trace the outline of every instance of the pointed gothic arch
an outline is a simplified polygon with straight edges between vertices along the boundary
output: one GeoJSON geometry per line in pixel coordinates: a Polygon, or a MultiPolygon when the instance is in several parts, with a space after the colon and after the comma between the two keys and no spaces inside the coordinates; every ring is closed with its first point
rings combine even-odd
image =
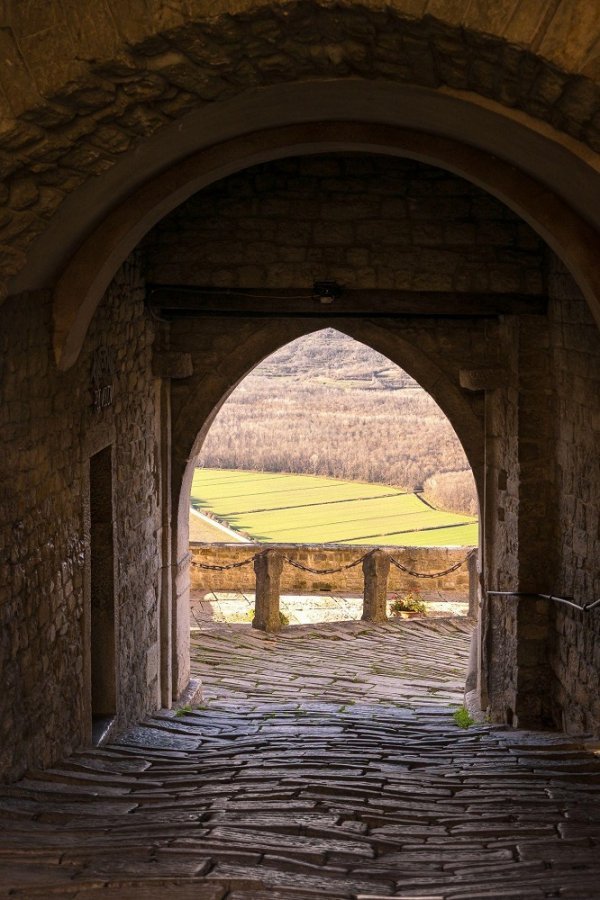
{"type": "Polygon", "coordinates": [[[230,395],[252,370],[275,352],[297,338],[328,327],[332,327],[380,353],[415,379],[432,397],[446,416],[454,430],[465,452],[473,473],[479,498],[483,496],[483,422],[474,411],[472,402],[448,376],[430,355],[407,340],[395,335],[390,339],[388,330],[370,323],[325,321],[317,327],[309,323],[300,324],[294,328],[291,337],[289,323],[284,327],[287,333],[284,339],[280,329],[265,324],[251,342],[246,343],[241,352],[220,367],[222,374],[220,379],[213,378],[202,387],[193,376],[189,379],[185,393],[179,391],[177,402],[173,407],[173,428],[172,439],[174,455],[173,485],[177,494],[173,499],[177,509],[178,555],[184,556],[188,545],[187,523],[191,483],[199,451],[217,414],[230,395]]]}
{"type": "MultiPolygon", "coordinates": [[[[177,561],[174,616],[180,623],[174,630],[178,637],[175,649],[175,669],[186,666],[189,655],[189,574],[189,499],[198,452],[219,410],[235,388],[260,363],[276,351],[297,338],[326,327],[332,327],[379,352],[408,373],[431,395],[448,419],[462,445],[472,470],[481,506],[484,489],[484,440],[483,419],[477,400],[465,393],[436,360],[433,353],[377,324],[362,321],[350,322],[324,319],[316,329],[314,322],[305,320],[279,321],[267,320],[236,341],[237,352],[232,354],[225,348],[221,358],[207,371],[199,364],[203,351],[194,351],[194,335],[189,334],[188,349],[195,364],[195,373],[181,383],[172,399],[172,464],[174,543],[174,554],[177,561]]],[[[231,320],[214,320],[212,327],[215,336],[231,329],[231,320]]],[[[179,679],[182,684],[187,678],[187,671],[179,679]]]]}

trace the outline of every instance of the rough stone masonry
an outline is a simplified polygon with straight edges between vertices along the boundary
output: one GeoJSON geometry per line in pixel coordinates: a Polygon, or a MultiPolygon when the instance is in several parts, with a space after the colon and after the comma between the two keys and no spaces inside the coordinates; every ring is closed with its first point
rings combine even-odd
{"type": "Polygon", "coordinates": [[[493,721],[600,732],[598,617],[539,600],[539,592],[565,594],[581,605],[600,596],[599,333],[600,70],[595,6],[586,2],[458,4],[437,0],[317,0],[127,3],[105,0],[50,3],[3,4],[0,14],[0,270],[4,300],[0,309],[0,670],[5,688],[0,699],[0,775],[10,781],[91,741],[93,711],[91,683],[98,625],[90,477],[98,453],[111,454],[104,489],[111,508],[112,546],[102,562],[114,586],[111,638],[115,647],[114,736],[149,712],[178,702],[189,681],[187,506],[195,453],[226,395],[251,367],[282,344],[317,327],[337,326],[407,369],[443,407],[464,445],[478,484],[482,522],[481,588],[527,593],[529,599],[482,600],[479,642],[480,696],[493,721]],[[329,278],[363,289],[505,294],[545,301],[547,310],[488,316],[363,318],[210,317],[161,322],[146,303],[148,278],[184,284],[286,289],[329,278]]]}

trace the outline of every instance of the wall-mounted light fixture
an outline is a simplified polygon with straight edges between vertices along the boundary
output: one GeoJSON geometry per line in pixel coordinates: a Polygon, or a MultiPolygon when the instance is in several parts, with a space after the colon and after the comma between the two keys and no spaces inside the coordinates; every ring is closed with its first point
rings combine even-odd
{"type": "Polygon", "coordinates": [[[333,302],[341,296],[343,291],[342,287],[336,281],[319,281],[314,283],[313,288],[313,293],[316,298],[317,296],[321,304],[329,304],[333,302]]]}

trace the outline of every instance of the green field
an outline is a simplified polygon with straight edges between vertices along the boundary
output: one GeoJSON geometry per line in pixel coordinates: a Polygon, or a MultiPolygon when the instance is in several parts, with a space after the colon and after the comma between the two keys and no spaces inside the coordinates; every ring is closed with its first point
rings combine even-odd
{"type": "Polygon", "coordinates": [[[195,470],[190,502],[196,510],[208,512],[230,527],[262,542],[317,543],[338,543],[399,546],[468,546],[478,544],[478,524],[475,518],[434,509],[417,494],[404,492],[386,485],[340,480],[315,476],[204,468],[195,470]]]}

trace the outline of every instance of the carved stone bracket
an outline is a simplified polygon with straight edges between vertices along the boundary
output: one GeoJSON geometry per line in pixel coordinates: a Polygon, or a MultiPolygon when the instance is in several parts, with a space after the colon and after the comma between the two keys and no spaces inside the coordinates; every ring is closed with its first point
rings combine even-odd
{"type": "Polygon", "coordinates": [[[476,369],[461,369],[459,375],[460,385],[463,389],[471,391],[480,391],[493,390],[505,386],[508,381],[508,373],[506,369],[501,367],[483,367],[476,369]]]}
{"type": "Polygon", "coordinates": [[[180,352],[160,351],[154,353],[152,360],[152,370],[155,377],[174,379],[181,379],[190,377],[193,373],[193,365],[192,358],[190,353],[180,352]]]}

